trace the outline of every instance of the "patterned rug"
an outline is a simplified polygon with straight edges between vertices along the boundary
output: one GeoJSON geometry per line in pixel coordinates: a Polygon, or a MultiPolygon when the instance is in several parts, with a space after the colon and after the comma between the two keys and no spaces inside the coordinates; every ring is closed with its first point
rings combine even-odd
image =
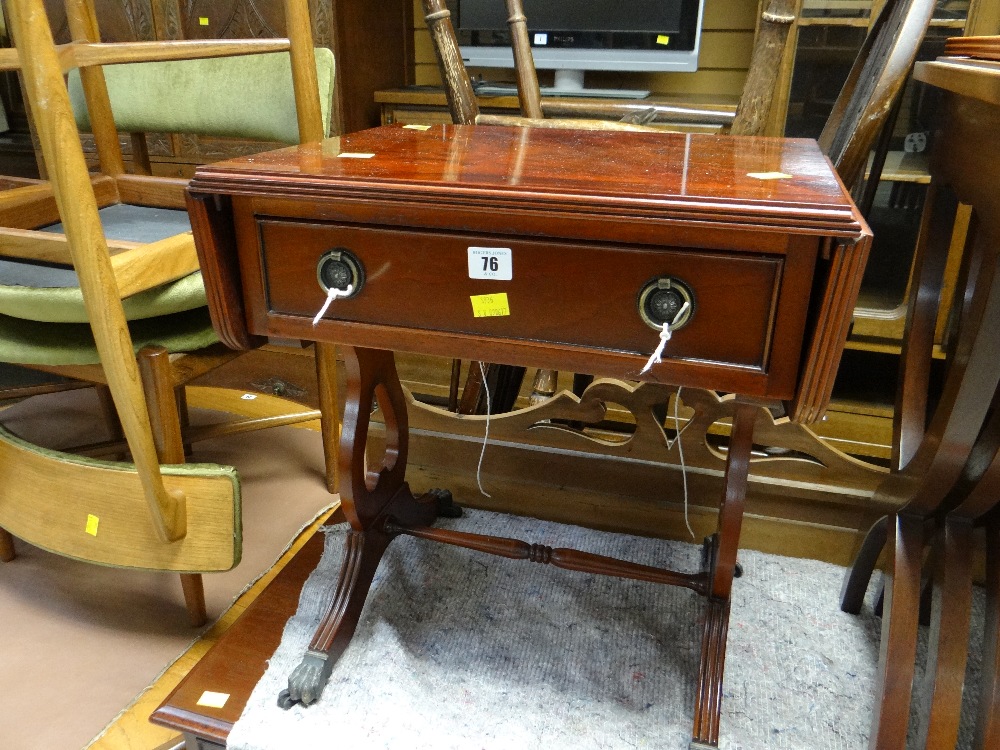
{"type": "MultiPolygon", "coordinates": [[[[346,525],[328,529],[324,558],[304,588],[298,613],[288,622],[281,644],[228,741],[232,750],[270,750],[287,747],[485,749],[688,748],[699,654],[701,598],[684,589],[575,573],[405,537],[394,540],[381,564],[355,637],[336,667],[320,701],[307,708],[278,709],[276,697],[303,653],[333,591],[341,563],[346,525]]],[[[721,748],[728,749],[850,750],[867,747],[880,624],[868,605],[861,617],[841,613],[837,606],[843,568],[823,563],[744,551],[739,555],[746,574],[735,583],[724,691],[721,748]]],[[[466,511],[466,517],[439,525],[557,546],[566,546],[652,565],[695,571],[701,547],[603,532],[480,511],[466,511]]],[[[971,727],[964,725],[962,746],[967,746],[971,727]]]]}

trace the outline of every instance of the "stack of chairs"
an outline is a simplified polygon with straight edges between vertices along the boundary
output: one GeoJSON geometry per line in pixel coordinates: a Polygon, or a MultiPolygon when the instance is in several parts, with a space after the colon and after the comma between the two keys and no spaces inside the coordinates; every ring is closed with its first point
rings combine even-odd
{"type": "MultiPolygon", "coordinates": [[[[126,463],[96,458],[52,451],[0,431],[0,559],[13,559],[15,537],[60,554],[105,565],[180,573],[191,624],[200,625],[207,619],[201,573],[231,569],[241,558],[240,482],[232,467],[185,463],[185,450],[197,436],[188,428],[184,384],[239,355],[222,347],[213,331],[186,208],[184,180],[128,173],[118,132],[198,133],[289,143],[320,140],[328,133],[334,76],[333,52],[313,47],[307,0],[285,0],[286,39],[220,40],[102,44],[93,0],[66,0],[71,43],[56,46],[42,0],[8,0],[5,11],[14,48],[0,51],[0,69],[19,72],[48,180],[0,191],[0,360],[98,385],[108,404],[113,437],[102,454],[128,451],[126,463]],[[93,132],[100,170],[89,174],[77,123],[93,132]]],[[[203,436],[318,418],[317,410],[300,411],[277,419],[244,421],[200,432],[203,436]]],[[[326,402],[336,403],[333,348],[317,350],[317,369],[326,402]]],[[[324,409],[323,431],[335,432],[336,408],[324,409]]],[[[334,461],[328,461],[328,485],[335,488],[334,461]]]]}

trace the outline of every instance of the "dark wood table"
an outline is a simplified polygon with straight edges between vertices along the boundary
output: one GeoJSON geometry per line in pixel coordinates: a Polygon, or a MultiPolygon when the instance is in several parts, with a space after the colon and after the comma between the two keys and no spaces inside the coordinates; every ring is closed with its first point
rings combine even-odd
{"type": "Polygon", "coordinates": [[[685,586],[706,597],[706,609],[692,748],[717,747],[726,637],[754,425],[764,403],[804,423],[821,418],[830,395],[870,243],[870,233],[815,141],[805,140],[446,126],[418,129],[392,126],[200,168],[191,185],[189,205],[217,332],[233,348],[251,348],[267,335],[343,345],[347,379],[346,407],[339,456],[341,499],[352,529],[334,602],[279,703],[316,701],[336,660],[351,638],[379,559],[395,535],[404,534],[571,569],[685,586]],[[518,365],[527,365],[737,393],[717,532],[706,541],[702,569],[690,572],[663,570],[576,551],[432,528],[436,516],[456,511],[446,490],[414,496],[406,485],[407,406],[394,366],[394,350],[518,365]],[[370,412],[376,401],[386,422],[387,447],[380,467],[365,465],[370,412]],[[666,327],[672,329],[661,360],[642,372],[666,327]],[[337,296],[314,324],[331,288],[337,296]]]}

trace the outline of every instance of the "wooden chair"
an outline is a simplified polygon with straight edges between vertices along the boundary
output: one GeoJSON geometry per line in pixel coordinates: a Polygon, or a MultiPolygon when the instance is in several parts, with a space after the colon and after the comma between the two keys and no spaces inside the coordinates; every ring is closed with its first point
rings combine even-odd
{"type": "MultiPolygon", "coordinates": [[[[822,150],[830,157],[844,182],[852,187],[861,181],[870,152],[889,117],[915,59],[917,49],[930,20],[933,4],[928,0],[889,0],[869,33],[819,139],[822,150]]],[[[488,115],[480,112],[444,0],[422,0],[429,31],[433,40],[453,122],[458,124],[511,125],[547,127],[657,130],[661,128],[595,119],[546,119],[546,104],[540,96],[521,0],[506,0],[522,117],[488,115]]],[[[656,118],[677,122],[716,122],[723,130],[735,135],[758,135],[764,131],[795,5],[787,0],[773,0],[761,17],[745,88],[734,115],[677,107],[653,106],[656,118]]],[[[460,411],[481,411],[483,405],[479,369],[472,367],[460,411]]],[[[585,105],[575,108],[576,113],[608,117],[623,114],[626,118],[636,105],[585,105]]],[[[551,371],[540,371],[535,378],[533,399],[555,392],[556,374],[551,371]]],[[[564,115],[575,110],[561,104],[550,109],[564,115]]],[[[510,391],[502,395],[512,404],[510,391]]],[[[511,387],[515,396],[519,382],[511,387]]],[[[877,170],[870,178],[877,182],[877,170]]]]}
{"type": "Polygon", "coordinates": [[[912,283],[915,291],[909,300],[896,413],[894,472],[879,489],[874,499],[886,502],[891,511],[870,530],[846,578],[841,603],[844,610],[858,612],[879,553],[887,551],[877,708],[871,748],[903,748],[906,739],[922,596],[930,591],[931,628],[925,679],[927,702],[920,712],[919,745],[929,747],[955,747],[968,636],[973,525],[984,523],[987,529],[990,585],[977,748],[995,747],[1000,731],[995,715],[1000,677],[997,665],[997,495],[1000,479],[1000,372],[995,368],[1000,346],[996,332],[1000,322],[1000,273],[997,250],[1000,213],[995,186],[1000,173],[994,161],[982,158],[983,149],[997,131],[996,108],[972,95],[950,105],[936,135],[928,194],[917,246],[912,283]],[[949,316],[957,330],[940,399],[927,423],[927,385],[939,300],[946,299],[944,278],[958,200],[970,208],[971,219],[949,316]]]}
{"type": "MultiPolygon", "coordinates": [[[[3,272],[24,272],[20,287],[0,277],[0,359],[94,383],[108,389],[132,463],[121,464],[54,453],[25,443],[6,432],[0,435],[0,461],[30,468],[4,471],[0,499],[0,559],[13,557],[12,534],[52,551],[103,564],[180,572],[192,624],[206,621],[201,572],[227,570],[240,561],[239,482],[232,468],[185,464],[185,444],[197,438],[319,417],[318,411],[187,431],[183,384],[236,356],[220,344],[212,329],[185,206],[186,181],[127,173],[117,131],[154,130],[158,132],[194,130],[225,135],[246,135],[246,126],[224,112],[225,98],[207,91],[213,79],[229,77],[228,87],[248,103],[241,113],[259,113],[262,130],[252,134],[290,143],[324,138],[334,78],[332,54],[314,52],[306,1],[285,0],[288,39],[102,44],[92,0],[66,0],[72,43],[56,47],[41,0],[10,0],[6,6],[15,49],[0,51],[0,69],[20,71],[50,182],[16,187],[0,195],[0,252],[8,259],[3,272]],[[166,225],[150,242],[116,239],[105,230],[111,215],[132,207],[166,225]],[[86,104],[75,112],[94,133],[101,172],[89,175],[74,116],[73,97],[86,104]],[[185,109],[181,92],[149,90],[178,73],[201,84],[204,96],[185,109]],[[292,114],[276,125],[272,112],[292,114]],[[67,88],[64,71],[78,69],[67,88]],[[270,91],[254,90],[263,81],[272,84],[270,91]],[[58,231],[37,231],[58,221],[58,231]],[[197,75],[176,67],[197,66],[197,75]]],[[[316,352],[322,394],[335,393],[334,350],[321,347],[316,352]]],[[[336,409],[324,409],[323,429],[335,430],[336,409]]],[[[119,450],[114,441],[89,453],[119,450]]],[[[330,460],[329,487],[336,487],[330,460]]]]}
{"type": "Polygon", "coordinates": [[[480,114],[471,82],[462,60],[450,15],[443,0],[423,0],[425,17],[438,59],[453,122],[467,124],[521,125],[539,127],[656,131],[661,128],[637,127],[633,120],[647,121],[692,122],[715,125],[734,134],[755,135],[763,131],[793,15],[794,3],[787,0],[774,0],[762,15],[746,86],[736,111],[706,110],[661,105],[581,102],[547,102],[541,97],[521,0],[505,0],[514,56],[521,117],[480,114]]]}
{"type": "MultiPolygon", "coordinates": [[[[971,604],[973,525],[997,506],[1000,477],[1000,414],[997,410],[1000,374],[995,365],[1000,349],[995,332],[1000,324],[1000,282],[995,251],[988,246],[987,232],[973,233],[965,255],[959,304],[960,329],[941,398],[925,431],[921,414],[926,395],[926,372],[930,361],[937,299],[940,295],[951,224],[958,201],[944,187],[932,185],[914,267],[919,292],[910,299],[899,402],[912,401],[896,412],[909,418],[898,420],[898,469],[880,485],[873,500],[898,509],[873,526],[844,582],[842,609],[858,612],[874,565],[884,547],[888,550],[876,708],[870,747],[888,750],[905,748],[925,572],[930,571],[933,583],[931,640],[925,677],[927,704],[921,712],[920,747],[953,747],[957,737],[971,604]],[[925,543],[931,541],[930,562],[925,565],[925,543]]],[[[988,705],[995,705],[995,697],[986,692],[988,705]]]]}

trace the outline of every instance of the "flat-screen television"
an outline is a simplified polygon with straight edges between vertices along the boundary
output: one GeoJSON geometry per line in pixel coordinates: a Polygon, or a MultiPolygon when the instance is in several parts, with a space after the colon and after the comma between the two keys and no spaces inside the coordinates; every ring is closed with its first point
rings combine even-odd
{"type": "MultiPolygon", "coordinates": [[[[597,95],[601,93],[583,88],[583,71],[691,72],[697,70],[704,0],[522,0],[537,69],[555,71],[555,86],[547,93],[597,95]]],[[[513,68],[513,61],[505,1],[501,0],[447,0],[466,66],[491,68],[513,68]]],[[[624,92],[616,90],[606,94],[621,96],[624,92]]]]}

